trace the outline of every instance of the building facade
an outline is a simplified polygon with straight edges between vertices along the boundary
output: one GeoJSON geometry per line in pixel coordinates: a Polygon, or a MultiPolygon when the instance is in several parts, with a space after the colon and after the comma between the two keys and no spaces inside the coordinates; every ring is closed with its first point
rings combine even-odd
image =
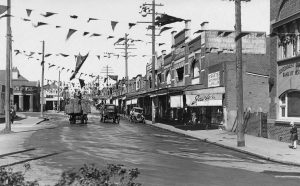
{"type": "MultiPolygon", "coordinates": [[[[202,128],[205,126],[222,126],[228,130],[233,130],[235,126],[236,114],[236,74],[235,35],[234,31],[222,30],[198,30],[198,36],[192,39],[189,27],[189,21],[186,21],[186,28],[178,33],[172,31],[172,44],[171,51],[167,54],[164,50],[161,55],[157,57],[155,68],[155,87],[151,87],[152,83],[152,63],[147,64],[146,69],[145,82],[143,91],[137,88],[137,77],[131,79],[128,88],[128,93],[124,94],[127,106],[134,104],[143,108],[147,119],[153,119],[157,122],[178,126],[192,124],[197,127],[202,128]]],[[[246,111],[247,107],[252,112],[262,112],[267,113],[269,110],[269,104],[268,100],[269,94],[269,59],[267,53],[267,40],[265,32],[243,32],[243,65],[244,75],[243,79],[244,89],[244,107],[246,111]]]]}
{"type": "MultiPolygon", "coordinates": [[[[40,107],[40,91],[39,82],[35,81],[30,81],[26,79],[26,78],[22,76],[17,68],[13,68],[12,71],[12,76],[13,96],[13,103],[16,107],[17,111],[31,111],[29,112],[35,111],[39,111],[40,107]]],[[[4,82],[5,81],[6,71],[1,69],[0,74],[0,81],[4,82]]]]}
{"type": "Polygon", "coordinates": [[[269,137],[279,140],[285,141],[289,141],[289,122],[294,121],[298,126],[300,123],[300,77],[300,10],[300,1],[296,0],[271,0],[270,12],[271,34],[272,35],[271,42],[271,56],[270,61],[271,63],[270,80],[271,85],[270,90],[270,107],[268,124],[270,129],[269,137]]]}

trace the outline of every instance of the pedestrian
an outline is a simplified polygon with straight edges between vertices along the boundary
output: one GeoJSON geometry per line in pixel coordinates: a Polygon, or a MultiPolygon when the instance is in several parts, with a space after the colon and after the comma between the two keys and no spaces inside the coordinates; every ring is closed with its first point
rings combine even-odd
{"type": "Polygon", "coordinates": [[[15,111],[14,106],[11,106],[10,111],[10,118],[12,125],[14,122],[14,120],[16,116],[16,112],[15,111]]]}
{"type": "Polygon", "coordinates": [[[291,126],[292,127],[290,131],[291,135],[290,139],[291,141],[291,143],[290,148],[295,149],[297,148],[297,143],[298,139],[297,128],[292,120],[290,124],[291,126]]]}

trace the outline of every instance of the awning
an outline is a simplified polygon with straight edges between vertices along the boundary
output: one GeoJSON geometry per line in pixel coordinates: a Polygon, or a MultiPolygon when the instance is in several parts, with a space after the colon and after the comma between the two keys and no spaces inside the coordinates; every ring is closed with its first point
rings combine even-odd
{"type": "Polygon", "coordinates": [[[207,94],[224,94],[225,92],[225,87],[215,87],[213,88],[208,88],[204,89],[192,90],[194,89],[190,90],[186,89],[184,94],[189,95],[207,94]]]}

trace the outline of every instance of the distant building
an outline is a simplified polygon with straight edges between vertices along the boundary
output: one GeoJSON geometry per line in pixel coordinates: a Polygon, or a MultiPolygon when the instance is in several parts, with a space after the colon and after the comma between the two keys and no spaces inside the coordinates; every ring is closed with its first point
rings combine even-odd
{"type": "MultiPolygon", "coordinates": [[[[40,91],[39,82],[37,81],[30,81],[26,79],[26,78],[22,76],[17,68],[13,68],[12,71],[12,75],[13,95],[13,104],[16,105],[17,111],[39,111],[40,105],[40,91]]],[[[4,70],[0,70],[0,81],[4,84],[6,77],[6,71],[4,70]]]]}

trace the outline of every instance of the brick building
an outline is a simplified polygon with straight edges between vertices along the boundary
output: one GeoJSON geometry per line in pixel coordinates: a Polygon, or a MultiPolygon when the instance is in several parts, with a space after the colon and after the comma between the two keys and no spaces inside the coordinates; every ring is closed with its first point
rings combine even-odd
{"type": "Polygon", "coordinates": [[[270,138],[286,141],[289,139],[289,123],[292,121],[299,125],[300,123],[300,75],[300,31],[300,0],[271,0],[270,12],[271,32],[272,35],[270,48],[271,50],[270,62],[271,62],[270,80],[271,85],[270,90],[270,107],[268,125],[270,138]]]}

